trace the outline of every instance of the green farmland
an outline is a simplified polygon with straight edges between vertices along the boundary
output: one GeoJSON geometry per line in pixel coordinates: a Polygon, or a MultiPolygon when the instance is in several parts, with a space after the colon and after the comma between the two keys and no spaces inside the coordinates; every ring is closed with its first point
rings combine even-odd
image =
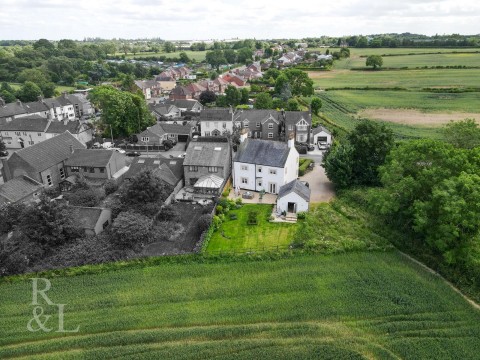
{"type": "Polygon", "coordinates": [[[461,88],[470,87],[479,87],[478,80],[480,77],[480,69],[413,69],[409,70],[387,70],[371,71],[333,70],[329,72],[308,72],[314,83],[315,89],[330,89],[350,87],[351,88],[363,88],[367,87],[382,88],[392,88],[397,87],[415,90],[434,87],[457,87],[461,88]]]}
{"type": "MultiPolygon", "coordinates": [[[[78,333],[28,332],[26,326],[32,315],[31,281],[27,280],[0,284],[0,312],[3,316],[0,331],[0,359],[99,359],[114,358],[137,359],[197,359],[220,358],[243,359],[277,358],[288,359],[312,358],[327,359],[477,359],[480,352],[480,312],[474,309],[441,279],[427,272],[395,252],[383,253],[354,253],[331,256],[300,256],[278,260],[204,263],[179,259],[177,263],[165,261],[154,267],[132,268],[96,274],[51,278],[52,288],[48,295],[54,302],[65,304],[65,329],[81,326],[78,333]]],[[[46,314],[52,315],[52,327],[56,320],[53,308],[45,305],[46,314]]]]}

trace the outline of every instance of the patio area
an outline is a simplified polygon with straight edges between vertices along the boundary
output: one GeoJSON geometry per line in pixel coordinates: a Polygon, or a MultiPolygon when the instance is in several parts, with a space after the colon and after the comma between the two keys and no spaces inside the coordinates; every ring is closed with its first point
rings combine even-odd
{"type": "Polygon", "coordinates": [[[249,190],[241,190],[236,192],[234,189],[231,189],[228,198],[234,200],[241,198],[243,203],[248,204],[276,204],[277,199],[277,195],[274,194],[264,193],[262,199],[260,199],[260,193],[258,192],[253,191],[249,190]],[[243,198],[242,195],[247,192],[251,194],[253,198],[243,198]]]}

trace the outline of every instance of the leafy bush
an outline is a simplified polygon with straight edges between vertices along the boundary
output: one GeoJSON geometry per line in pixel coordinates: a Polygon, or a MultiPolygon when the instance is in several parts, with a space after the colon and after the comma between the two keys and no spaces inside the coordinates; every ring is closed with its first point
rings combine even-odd
{"type": "Polygon", "coordinates": [[[237,205],[242,205],[243,203],[242,198],[240,197],[236,199],[235,202],[237,205]]]}
{"type": "Polygon", "coordinates": [[[313,163],[313,160],[304,158],[300,160],[304,160],[300,162],[299,169],[299,176],[303,176],[308,168],[309,168],[310,164],[313,163]]]}
{"type": "Polygon", "coordinates": [[[126,211],[119,214],[113,223],[111,229],[111,241],[123,248],[137,248],[141,247],[142,242],[146,244],[149,240],[151,224],[151,220],[145,216],[132,211],[126,211]]]}
{"type": "Polygon", "coordinates": [[[297,219],[304,220],[306,217],[306,212],[298,212],[297,215],[297,219]]]}
{"type": "Polygon", "coordinates": [[[219,205],[217,205],[216,208],[216,214],[218,215],[222,214],[224,209],[223,206],[219,205]]]}
{"type": "Polygon", "coordinates": [[[258,223],[257,217],[258,213],[255,211],[250,211],[248,214],[247,220],[247,224],[250,225],[257,225],[258,223]]]}
{"type": "Polygon", "coordinates": [[[173,207],[169,205],[162,207],[160,211],[157,216],[157,220],[162,221],[176,221],[180,219],[180,215],[178,211],[173,207]]]}
{"type": "Polygon", "coordinates": [[[212,223],[212,216],[208,214],[204,214],[200,216],[197,221],[197,228],[200,234],[201,233],[202,233],[209,228],[211,223],[212,223]]]}
{"type": "Polygon", "coordinates": [[[222,223],[223,222],[221,218],[220,217],[215,215],[212,220],[212,225],[215,230],[218,230],[222,223]]]}
{"type": "Polygon", "coordinates": [[[66,199],[68,200],[70,205],[76,206],[80,206],[93,207],[98,206],[99,202],[103,198],[103,194],[101,190],[92,188],[81,188],[66,195],[66,199]]]}
{"type": "Polygon", "coordinates": [[[105,193],[107,196],[117,191],[119,186],[117,182],[115,180],[111,179],[104,184],[104,189],[105,193]]]}
{"type": "Polygon", "coordinates": [[[233,213],[230,213],[229,216],[230,220],[237,220],[238,216],[237,218],[237,214],[233,213]]]}

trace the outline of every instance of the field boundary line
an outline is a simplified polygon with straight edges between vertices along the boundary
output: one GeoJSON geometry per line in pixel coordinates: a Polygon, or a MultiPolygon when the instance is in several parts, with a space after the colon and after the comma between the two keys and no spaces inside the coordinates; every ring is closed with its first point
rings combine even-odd
{"type": "Polygon", "coordinates": [[[434,275],[438,277],[457,293],[461,295],[472,307],[478,310],[480,310],[480,305],[463,293],[455,286],[450,282],[444,278],[441,274],[434,270],[429,267],[423,263],[409,255],[399,250],[398,250],[400,254],[409,260],[423,268],[425,270],[434,275]]]}

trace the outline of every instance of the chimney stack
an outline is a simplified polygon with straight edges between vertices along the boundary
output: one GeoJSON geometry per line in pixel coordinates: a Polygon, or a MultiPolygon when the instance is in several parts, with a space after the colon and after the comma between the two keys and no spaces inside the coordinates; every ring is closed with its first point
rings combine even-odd
{"type": "Polygon", "coordinates": [[[248,135],[248,130],[244,128],[240,131],[240,143],[242,143],[247,139],[248,135]]]}
{"type": "Polygon", "coordinates": [[[40,95],[38,97],[37,95],[37,99],[39,102],[43,102],[43,97],[44,96],[40,95]]]}
{"type": "Polygon", "coordinates": [[[288,138],[288,142],[287,143],[289,148],[295,147],[294,146],[294,135],[295,134],[291,133],[288,138]]]}
{"type": "Polygon", "coordinates": [[[69,145],[70,149],[70,153],[73,154],[74,152],[73,144],[71,144],[69,145]]]}

